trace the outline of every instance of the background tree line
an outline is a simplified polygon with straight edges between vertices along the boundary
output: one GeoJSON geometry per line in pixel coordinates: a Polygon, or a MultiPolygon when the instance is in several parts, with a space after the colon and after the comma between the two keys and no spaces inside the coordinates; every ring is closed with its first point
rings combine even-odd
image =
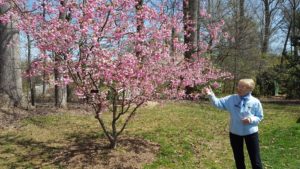
{"type": "Polygon", "coordinates": [[[286,1],[278,0],[258,0],[254,1],[240,0],[230,0],[226,1],[220,0],[210,0],[208,1],[200,1],[200,4],[210,12],[213,18],[221,18],[225,20],[225,29],[229,34],[231,38],[225,41],[212,51],[211,56],[216,64],[226,70],[231,72],[234,76],[234,81],[226,82],[223,89],[225,93],[230,93],[234,92],[236,85],[238,79],[248,77],[256,79],[257,83],[257,87],[253,94],[261,96],[272,96],[281,94],[285,95],[289,98],[299,98],[300,94],[298,85],[299,83],[299,30],[299,8],[300,0],[290,0],[286,1]]]}
{"type": "MultiPolygon", "coordinates": [[[[258,87],[255,92],[256,95],[269,95],[286,94],[291,98],[300,98],[299,86],[300,78],[299,44],[300,28],[299,21],[300,19],[299,0],[229,0],[190,0],[186,1],[172,0],[165,1],[165,12],[170,15],[174,15],[179,12],[183,12],[184,16],[182,22],[186,29],[193,28],[188,30],[189,34],[179,35],[172,33],[172,37],[179,37],[189,46],[191,46],[190,50],[185,53],[185,58],[190,59],[192,55],[198,54],[202,57],[208,57],[222,70],[231,72],[234,76],[233,81],[223,82],[223,92],[228,93],[234,92],[238,79],[247,77],[256,79],[258,87]],[[212,48],[214,44],[210,35],[202,35],[200,30],[207,29],[205,22],[210,22],[223,19],[225,22],[225,27],[224,32],[228,33],[228,38],[223,40],[216,46],[212,48]],[[199,45],[198,43],[200,39],[205,39],[211,49],[208,54],[204,55],[199,54],[199,45]],[[201,10],[205,10],[210,13],[208,21],[201,16],[201,10]],[[191,20],[194,22],[188,22],[185,20],[191,20]]],[[[33,106],[36,100],[35,89],[37,84],[42,85],[42,96],[46,96],[46,83],[41,80],[43,76],[34,79],[23,77],[23,86],[21,73],[30,68],[30,64],[34,59],[34,43],[29,36],[24,36],[22,43],[19,41],[20,34],[15,27],[13,20],[7,24],[0,23],[0,93],[3,104],[16,105],[22,105],[29,101],[33,106]],[[20,44],[26,44],[22,49],[20,53],[20,44]],[[26,90],[28,94],[23,94],[26,90]]],[[[71,96],[71,87],[62,88],[56,85],[52,97],[53,97],[57,107],[66,107],[68,95],[71,96]]],[[[9,4],[1,4],[0,15],[6,12],[11,8],[21,8],[12,2],[9,4]]],[[[164,1],[146,1],[138,0],[139,4],[150,3],[156,5],[164,1]]],[[[61,13],[60,19],[65,20],[70,19],[71,15],[67,13],[61,13]]],[[[25,12],[31,12],[29,4],[24,4],[21,10],[25,12]]],[[[54,78],[59,78],[60,74],[53,73],[54,78]]],[[[62,6],[69,1],[65,0],[60,2],[62,6]]],[[[53,53],[54,56],[58,54],[53,53]]]]}

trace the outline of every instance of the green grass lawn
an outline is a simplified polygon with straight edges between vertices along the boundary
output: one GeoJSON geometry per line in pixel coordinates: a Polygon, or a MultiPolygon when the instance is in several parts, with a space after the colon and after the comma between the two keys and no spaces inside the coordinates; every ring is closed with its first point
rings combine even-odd
{"type": "MultiPolygon", "coordinates": [[[[210,106],[206,103],[184,102],[177,103],[170,102],[152,107],[145,107],[140,109],[133,122],[129,124],[123,135],[128,135],[134,137],[142,138],[160,144],[160,149],[153,163],[145,165],[144,168],[151,169],[159,168],[182,169],[214,169],[234,168],[234,163],[228,136],[228,113],[224,111],[220,111],[210,106]]],[[[0,130],[0,168],[63,168],[69,164],[62,163],[69,160],[67,154],[60,154],[67,151],[70,156],[70,144],[76,142],[78,147],[90,145],[100,138],[104,136],[97,122],[92,115],[77,114],[71,113],[59,113],[28,118],[21,121],[20,127],[0,130]]],[[[285,105],[263,104],[265,117],[260,126],[260,140],[262,160],[265,168],[280,169],[298,169],[300,165],[300,105],[285,105]]],[[[246,158],[247,168],[251,168],[247,153],[246,158]]]]}

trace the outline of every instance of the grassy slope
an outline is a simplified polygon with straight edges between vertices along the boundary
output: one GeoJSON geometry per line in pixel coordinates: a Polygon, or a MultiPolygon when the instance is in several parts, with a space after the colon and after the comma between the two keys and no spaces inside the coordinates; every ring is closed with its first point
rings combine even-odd
{"type": "MultiPolygon", "coordinates": [[[[186,103],[169,103],[153,107],[144,108],[140,110],[134,120],[128,127],[124,134],[137,136],[160,144],[161,148],[159,153],[155,162],[144,167],[149,169],[158,168],[186,169],[199,168],[223,168],[234,168],[234,164],[228,136],[228,114],[205,104],[185,102],[186,103]]],[[[99,137],[103,136],[96,121],[92,116],[62,113],[64,114],[59,114],[29,118],[22,121],[22,127],[0,130],[0,168],[60,168],[63,161],[67,161],[67,156],[58,154],[58,153],[70,150],[70,144],[76,143],[77,146],[85,146],[91,142],[95,143],[99,137]]],[[[262,157],[265,168],[269,168],[280,169],[284,168],[295,169],[300,166],[300,123],[296,123],[300,116],[300,106],[284,106],[280,105],[264,104],[265,117],[260,126],[260,136],[262,157]]],[[[249,169],[249,164],[248,155],[246,161],[249,169]]]]}

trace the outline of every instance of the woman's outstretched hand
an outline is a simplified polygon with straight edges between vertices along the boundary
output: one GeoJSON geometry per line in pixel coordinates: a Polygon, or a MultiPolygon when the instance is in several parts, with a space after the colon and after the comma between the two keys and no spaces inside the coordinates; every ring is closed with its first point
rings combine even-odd
{"type": "Polygon", "coordinates": [[[203,92],[205,95],[210,95],[212,92],[212,88],[211,90],[210,86],[206,87],[204,87],[203,92]]]}

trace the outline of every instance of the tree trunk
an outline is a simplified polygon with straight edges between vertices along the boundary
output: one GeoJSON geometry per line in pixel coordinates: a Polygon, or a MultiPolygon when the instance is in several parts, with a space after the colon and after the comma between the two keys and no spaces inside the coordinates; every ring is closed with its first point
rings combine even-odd
{"type": "Polygon", "coordinates": [[[286,51],[287,47],[288,40],[290,36],[290,34],[292,23],[289,23],[288,30],[284,44],[283,48],[282,55],[280,62],[281,67],[283,64],[284,59],[287,55],[287,49],[286,51]]]}
{"type": "MultiPolygon", "coordinates": [[[[144,21],[142,17],[137,17],[136,21],[137,23],[137,33],[139,36],[143,36],[141,34],[144,27],[144,21]]],[[[135,50],[136,56],[139,60],[141,63],[143,60],[143,58],[141,50],[139,49],[139,46],[143,45],[142,44],[142,42],[138,40],[137,40],[136,44],[136,48],[135,50]]],[[[143,0],[136,0],[136,7],[135,5],[136,10],[136,14],[139,15],[140,15],[140,14],[143,10],[142,11],[143,4],[143,0]]]]}
{"type": "MultiPolygon", "coordinates": [[[[192,59],[192,55],[196,52],[197,46],[197,33],[196,28],[197,30],[198,12],[198,0],[184,0],[183,3],[183,12],[184,16],[183,20],[184,26],[184,44],[186,44],[188,48],[184,53],[184,57],[186,61],[191,61],[192,59]]],[[[185,89],[185,93],[188,95],[192,93],[193,88],[189,86],[186,86],[185,89]]]]}
{"type": "MultiPolygon", "coordinates": [[[[67,107],[67,86],[61,86],[55,85],[55,105],[56,107],[65,108],[67,107]]],[[[55,79],[59,81],[60,81],[62,75],[61,74],[56,68],[54,71],[55,79]]],[[[64,20],[66,19],[67,13],[65,12],[59,14],[59,19],[64,20]]],[[[55,60],[56,62],[60,62],[63,56],[59,56],[58,54],[55,54],[55,60]]],[[[62,1],[61,2],[61,6],[65,6],[68,0],[64,0],[62,1]]]]}
{"type": "Polygon", "coordinates": [[[237,83],[240,77],[239,78],[239,73],[238,73],[240,69],[239,64],[239,58],[244,56],[244,52],[242,48],[243,44],[244,45],[242,41],[242,35],[244,31],[243,22],[245,15],[244,5],[245,0],[239,0],[235,10],[235,26],[236,34],[233,36],[235,36],[235,40],[234,45],[235,45],[234,50],[235,50],[234,55],[234,77],[233,84],[232,93],[234,93],[236,89],[237,83]]]}
{"type": "MultiPolygon", "coordinates": [[[[28,77],[28,81],[30,94],[30,101],[32,106],[35,106],[35,86],[34,79],[31,78],[33,77],[28,77]]],[[[28,57],[27,55],[28,59],[28,70],[31,70],[31,42],[30,37],[31,36],[27,35],[27,41],[28,45],[27,43],[28,57]]]]}
{"type": "MultiPolygon", "coordinates": [[[[11,21],[7,24],[0,24],[0,81],[0,93],[4,94],[9,96],[10,100],[10,106],[14,105],[15,106],[25,106],[25,101],[23,97],[22,89],[21,66],[20,62],[19,45],[19,32],[16,28],[14,21],[11,21]]],[[[5,4],[0,7],[0,15],[4,13],[7,9],[11,8],[9,4],[5,4]]]]}
{"type": "Polygon", "coordinates": [[[197,46],[196,44],[197,42],[197,32],[195,31],[197,28],[198,10],[198,0],[186,0],[188,1],[183,1],[183,5],[184,23],[184,33],[185,31],[184,38],[184,43],[188,46],[188,50],[186,52],[185,50],[184,56],[186,60],[190,60],[192,58],[192,54],[193,54],[197,51],[195,50],[197,46]]]}
{"type": "MultiPolygon", "coordinates": [[[[175,48],[174,44],[175,36],[175,29],[176,28],[172,27],[171,35],[170,44],[170,55],[173,59],[175,56],[175,48]]],[[[176,0],[172,3],[172,15],[170,16],[174,17],[175,13],[176,0]]]]}
{"type": "MultiPolygon", "coordinates": [[[[43,74],[43,79],[44,79],[42,83],[42,94],[43,98],[45,98],[46,92],[46,84],[45,80],[46,76],[46,72],[44,69],[43,74]]],[[[45,0],[42,1],[43,13],[43,18],[45,21],[46,17],[46,13],[45,4],[45,0]]],[[[46,58],[43,60],[44,62],[45,65],[47,61],[46,58]]]]}
{"type": "MultiPolygon", "coordinates": [[[[292,11],[292,24],[293,22],[292,31],[292,37],[295,38],[296,38],[296,14],[297,10],[296,12],[297,7],[296,0],[293,0],[292,11]]],[[[296,44],[292,47],[294,47],[293,53],[294,55],[294,57],[298,57],[298,53],[297,44],[296,44]]]]}
{"type": "MultiPolygon", "coordinates": [[[[196,35],[196,43],[197,57],[200,57],[200,53],[199,51],[200,47],[199,44],[201,36],[200,35],[200,29],[201,25],[200,22],[201,24],[200,19],[201,21],[200,15],[197,15],[197,22],[196,26],[197,24],[196,35]]],[[[200,0],[198,0],[197,8],[198,12],[198,14],[201,8],[200,0]]]]}
{"type": "Polygon", "coordinates": [[[264,28],[263,39],[261,52],[262,54],[267,53],[269,44],[270,31],[271,15],[270,11],[269,0],[263,0],[264,6],[264,28]]]}
{"type": "Polygon", "coordinates": [[[245,13],[244,7],[245,1],[246,0],[239,0],[239,13],[240,21],[242,21],[244,19],[245,13]]]}

